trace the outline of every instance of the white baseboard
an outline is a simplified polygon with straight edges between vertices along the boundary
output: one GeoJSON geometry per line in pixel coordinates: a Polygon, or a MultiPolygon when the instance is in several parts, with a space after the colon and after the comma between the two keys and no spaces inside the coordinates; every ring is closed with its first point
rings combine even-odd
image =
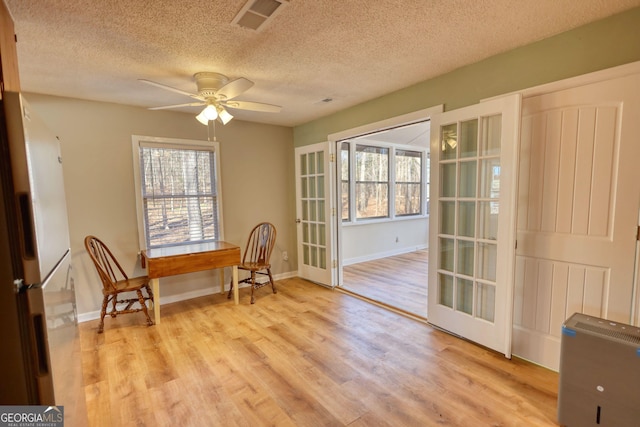
{"type": "Polygon", "coordinates": [[[428,248],[428,245],[420,245],[414,246],[401,248],[390,251],[380,252],[381,253],[368,254],[363,256],[346,259],[342,259],[342,265],[346,266],[363,262],[371,261],[392,256],[394,256],[412,252],[419,250],[423,250],[428,248]]]}
{"type": "MultiPolygon", "coordinates": [[[[160,305],[172,303],[214,294],[220,291],[217,286],[204,289],[200,289],[193,291],[162,297],[160,299],[160,305]]],[[[80,323],[93,320],[100,318],[100,310],[78,314],[78,322],[80,323]]],[[[297,271],[290,272],[279,274],[273,276],[274,280],[277,281],[298,276],[297,275],[297,271]]],[[[249,284],[242,284],[239,288],[247,287],[249,284]]],[[[225,291],[228,291],[229,286],[225,284],[225,291]]]]}

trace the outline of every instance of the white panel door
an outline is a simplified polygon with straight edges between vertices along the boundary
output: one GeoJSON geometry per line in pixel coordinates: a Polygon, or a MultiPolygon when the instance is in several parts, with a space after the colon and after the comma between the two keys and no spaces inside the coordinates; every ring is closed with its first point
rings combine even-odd
{"type": "Polygon", "coordinates": [[[335,286],[335,269],[333,265],[333,249],[334,241],[332,237],[334,222],[331,213],[336,211],[332,208],[333,194],[331,182],[332,178],[330,155],[330,142],[295,148],[296,190],[296,197],[298,272],[299,277],[324,285],[331,287],[335,286]]]}
{"type": "Polygon", "coordinates": [[[551,368],[558,370],[562,323],[575,312],[579,312],[620,322],[631,323],[637,228],[640,197],[640,119],[640,75],[635,75],[523,99],[517,224],[516,281],[514,315],[514,354],[551,368]]]}
{"type": "Polygon", "coordinates": [[[520,109],[520,95],[511,95],[461,109],[431,116],[431,191],[428,314],[429,322],[441,328],[498,351],[510,358],[511,348],[513,277],[515,232],[515,209],[517,149],[520,109]]]}

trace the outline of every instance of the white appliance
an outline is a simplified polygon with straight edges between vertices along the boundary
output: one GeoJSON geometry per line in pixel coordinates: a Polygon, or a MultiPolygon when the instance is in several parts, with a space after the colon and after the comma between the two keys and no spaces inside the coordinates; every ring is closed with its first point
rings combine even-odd
{"type": "Polygon", "coordinates": [[[558,403],[558,421],[561,425],[571,427],[605,426],[618,427],[636,427],[640,425],[640,328],[575,312],[563,325],[562,329],[558,403]]]}

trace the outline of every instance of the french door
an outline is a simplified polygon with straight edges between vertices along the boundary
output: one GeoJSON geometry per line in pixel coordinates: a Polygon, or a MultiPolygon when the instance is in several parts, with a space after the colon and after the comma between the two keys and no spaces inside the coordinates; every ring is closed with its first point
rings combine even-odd
{"type": "Polygon", "coordinates": [[[335,241],[332,237],[335,222],[332,215],[333,207],[332,164],[330,156],[330,142],[295,148],[297,246],[298,262],[298,273],[299,277],[330,287],[335,286],[335,271],[333,257],[335,241]]]}
{"type": "Polygon", "coordinates": [[[500,352],[511,357],[511,344],[515,231],[516,172],[518,156],[517,143],[519,139],[520,95],[511,95],[464,108],[431,116],[431,180],[428,311],[429,322],[440,328],[500,352]]]}

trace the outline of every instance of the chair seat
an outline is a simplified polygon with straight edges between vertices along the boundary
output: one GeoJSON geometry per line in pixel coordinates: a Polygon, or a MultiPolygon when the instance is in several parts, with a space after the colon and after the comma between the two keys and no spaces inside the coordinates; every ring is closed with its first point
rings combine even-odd
{"type": "Polygon", "coordinates": [[[257,271],[266,269],[270,269],[270,264],[256,263],[250,262],[248,263],[244,263],[238,266],[238,269],[246,270],[251,271],[257,271]]]}
{"type": "Polygon", "coordinates": [[[103,294],[115,294],[123,292],[136,291],[145,287],[148,286],[150,280],[148,276],[139,276],[141,277],[130,278],[125,280],[121,280],[114,283],[115,289],[103,289],[103,294]]]}

